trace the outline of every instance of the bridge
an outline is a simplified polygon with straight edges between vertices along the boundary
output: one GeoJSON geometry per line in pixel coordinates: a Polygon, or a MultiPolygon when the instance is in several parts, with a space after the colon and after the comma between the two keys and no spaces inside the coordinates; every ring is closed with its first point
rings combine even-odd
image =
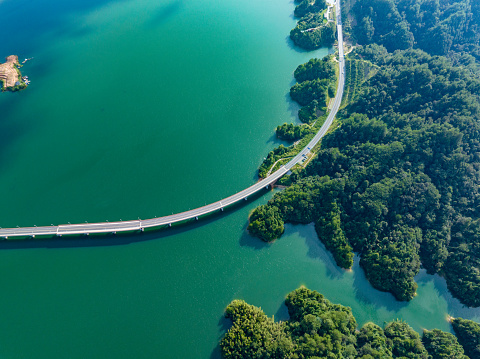
{"type": "Polygon", "coordinates": [[[317,133],[309,143],[294,157],[286,164],[282,166],[276,171],[264,179],[249,187],[233,195],[216,202],[191,210],[162,217],[142,220],[142,219],[128,221],[73,224],[69,224],[54,226],[3,228],[0,229],[0,238],[47,236],[103,234],[122,232],[142,231],[148,228],[159,228],[192,219],[197,219],[201,216],[209,214],[217,211],[223,211],[224,208],[246,199],[250,196],[271,185],[284,175],[303,159],[320,140],[326,133],[331,125],[339,109],[343,96],[345,77],[344,53],[343,44],[343,37],[341,17],[340,0],[336,0],[336,7],[339,59],[339,78],[336,96],[331,110],[325,122],[317,133]]]}

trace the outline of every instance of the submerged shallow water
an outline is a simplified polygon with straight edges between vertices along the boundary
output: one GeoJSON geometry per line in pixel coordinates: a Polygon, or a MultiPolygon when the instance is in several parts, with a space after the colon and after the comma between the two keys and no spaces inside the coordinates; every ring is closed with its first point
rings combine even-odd
{"type": "MultiPolygon", "coordinates": [[[[328,49],[310,53],[293,48],[287,37],[294,24],[292,2],[237,0],[110,1],[6,0],[0,3],[2,18],[0,56],[18,54],[20,58],[35,57],[21,69],[33,82],[25,92],[0,94],[0,227],[146,218],[187,210],[235,193],[256,182],[256,170],[267,152],[280,143],[273,136],[276,125],[295,120],[296,106],[289,101],[288,93],[294,68],[314,56],[323,57],[328,49]]],[[[285,235],[274,244],[264,244],[246,233],[248,212],[271,197],[270,193],[230,210],[189,225],[137,236],[102,237],[0,243],[0,288],[0,356],[20,358],[139,358],[218,357],[217,342],[229,324],[221,318],[226,304],[240,297],[280,319],[287,319],[286,309],[282,304],[287,293],[303,284],[324,294],[329,300],[351,306],[359,324],[372,320],[381,325],[386,321],[402,317],[416,329],[437,327],[449,331],[446,314],[480,320],[480,310],[467,309],[451,298],[442,279],[420,272],[418,295],[411,303],[398,303],[390,294],[378,292],[370,287],[356,261],[351,273],[339,269],[315,235],[313,226],[288,226],[285,235]]]]}

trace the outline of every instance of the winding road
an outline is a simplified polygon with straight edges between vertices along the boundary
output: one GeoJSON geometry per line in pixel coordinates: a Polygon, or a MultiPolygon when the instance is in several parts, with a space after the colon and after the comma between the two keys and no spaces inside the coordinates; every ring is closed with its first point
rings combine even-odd
{"type": "Polygon", "coordinates": [[[336,0],[336,7],[338,46],[339,58],[339,77],[337,91],[332,109],[323,125],[311,141],[294,157],[289,162],[273,173],[264,179],[249,187],[233,195],[216,202],[198,208],[180,213],[152,219],[111,222],[72,224],[53,226],[5,228],[0,228],[0,238],[47,236],[78,235],[87,235],[97,233],[113,234],[118,232],[139,231],[149,228],[168,226],[191,219],[198,219],[198,217],[217,211],[221,211],[226,207],[243,200],[269,186],[274,183],[294,167],[297,163],[301,162],[303,158],[320,140],[325,135],[332,123],[339,109],[343,96],[344,86],[345,80],[344,76],[345,72],[340,0],[336,0]]]}

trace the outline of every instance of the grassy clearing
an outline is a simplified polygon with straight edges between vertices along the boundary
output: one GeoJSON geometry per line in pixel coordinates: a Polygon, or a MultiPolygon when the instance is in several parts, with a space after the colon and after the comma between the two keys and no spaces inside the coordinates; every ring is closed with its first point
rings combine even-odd
{"type": "Polygon", "coordinates": [[[358,97],[360,88],[362,84],[376,73],[377,67],[372,64],[368,61],[346,57],[345,62],[345,68],[346,72],[344,94],[342,101],[342,107],[346,106],[354,101],[358,97]]]}

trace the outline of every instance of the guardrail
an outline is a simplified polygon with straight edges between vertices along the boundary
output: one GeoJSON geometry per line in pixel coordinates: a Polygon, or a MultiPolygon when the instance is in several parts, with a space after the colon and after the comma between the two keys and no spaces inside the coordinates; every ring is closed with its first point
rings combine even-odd
{"type": "Polygon", "coordinates": [[[55,236],[70,235],[86,235],[98,233],[109,233],[142,231],[147,228],[159,228],[188,220],[193,218],[197,219],[202,216],[218,211],[222,211],[226,207],[243,200],[274,183],[302,160],[304,156],[315,146],[326,133],[331,125],[338,111],[343,97],[344,85],[344,58],[342,25],[341,21],[340,0],[336,0],[338,50],[339,48],[339,78],[336,95],[333,106],[325,122],[314,137],[293,159],[276,171],[264,179],[249,187],[231,196],[211,204],[187,211],[162,217],[142,220],[141,219],[128,221],[91,223],[79,224],[67,224],[55,226],[4,228],[0,228],[0,237],[7,239],[13,237],[55,236]]]}

